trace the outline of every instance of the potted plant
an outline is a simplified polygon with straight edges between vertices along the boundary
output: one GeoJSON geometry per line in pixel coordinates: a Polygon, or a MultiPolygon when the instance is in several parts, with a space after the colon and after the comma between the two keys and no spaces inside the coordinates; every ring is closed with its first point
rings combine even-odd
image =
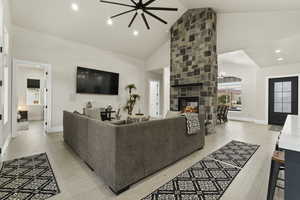
{"type": "Polygon", "coordinates": [[[137,101],[138,100],[140,99],[140,95],[132,93],[134,92],[132,91],[137,89],[136,88],[135,84],[130,84],[126,86],[125,90],[128,90],[129,94],[129,99],[128,99],[126,104],[124,108],[124,110],[128,112],[128,115],[132,115],[133,110],[135,105],[137,101]]]}

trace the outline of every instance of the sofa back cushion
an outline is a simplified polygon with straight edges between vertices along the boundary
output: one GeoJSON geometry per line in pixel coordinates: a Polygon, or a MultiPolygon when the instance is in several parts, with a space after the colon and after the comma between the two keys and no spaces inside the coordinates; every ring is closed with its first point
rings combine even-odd
{"type": "Polygon", "coordinates": [[[165,117],[166,118],[172,118],[180,116],[181,113],[177,111],[168,111],[165,117]]]}

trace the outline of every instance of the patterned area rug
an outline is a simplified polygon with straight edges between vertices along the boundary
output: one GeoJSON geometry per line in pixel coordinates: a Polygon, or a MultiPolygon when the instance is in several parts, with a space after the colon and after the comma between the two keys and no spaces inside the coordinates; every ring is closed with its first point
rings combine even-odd
{"type": "Polygon", "coordinates": [[[46,153],[35,155],[34,156],[26,157],[3,162],[2,168],[0,172],[0,200],[41,200],[49,198],[61,192],[60,191],[52,169],[50,164],[46,153]]]}
{"type": "Polygon", "coordinates": [[[143,199],[141,200],[219,200],[234,179],[241,170],[240,166],[244,166],[247,162],[257,150],[260,146],[236,141],[232,141],[217,151],[197,163],[193,166],[182,173],[143,199]],[[231,155],[232,152],[237,152],[239,156],[237,158],[231,155]],[[225,156],[220,156],[222,151],[225,156]],[[215,159],[219,156],[222,160],[215,159]]]}
{"type": "Polygon", "coordinates": [[[208,157],[233,165],[237,167],[243,168],[248,161],[257,150],[259,147],[259,145],[255,145],[237,141],[232,141],[226,145],[213,153],[208,157]]]}

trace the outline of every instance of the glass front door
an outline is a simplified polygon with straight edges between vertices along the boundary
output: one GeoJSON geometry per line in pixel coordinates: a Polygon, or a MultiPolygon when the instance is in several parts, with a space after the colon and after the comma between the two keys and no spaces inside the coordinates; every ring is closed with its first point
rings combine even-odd
{"type": "Polygon", "coordinates": [[[298,77],[288,77],[286,78],[281,78],[269,79],[269,124],[283,125],[285,122],[287,115],[292,114],[298,115],[298,77]]]}

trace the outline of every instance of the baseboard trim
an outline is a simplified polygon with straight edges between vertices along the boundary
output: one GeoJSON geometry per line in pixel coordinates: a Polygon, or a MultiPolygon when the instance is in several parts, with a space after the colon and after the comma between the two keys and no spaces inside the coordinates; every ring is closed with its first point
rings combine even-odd
{"type": "Polygon", "coordinates": [[[56,127],[52,127],[47,130],[47,133],[52,133],[63,132],[63,126],[58,126],[56,127]]]}
{"type": "Polygon", "coordinates": [[[268,125],[268,122],[264,120],[255,120],[254,122],[258,124],[267,125],[268,125]]]}
{"type": "Polygon", "coordinates": [[[252,122],[258,124],[264,125],[268,125],[268,122],[264,120],[257,120],[252,118],[238,117],[228,117],[229,120],[238,121],[252,122]]]}
{"type": "Polygon", "coordinates": [[[1,150],[1,155],[4,155],[6,153],[7,147],[8,147],[11,140],[11,138],[10,133],[6,140],[4,144],[2,149],[1,150]]]}
{"type": "Polygon", "coordinates": [[[238,121],[252,122],[256,121],[252,118],[240,117],[228,117],[229,120],[238,121]]]}

